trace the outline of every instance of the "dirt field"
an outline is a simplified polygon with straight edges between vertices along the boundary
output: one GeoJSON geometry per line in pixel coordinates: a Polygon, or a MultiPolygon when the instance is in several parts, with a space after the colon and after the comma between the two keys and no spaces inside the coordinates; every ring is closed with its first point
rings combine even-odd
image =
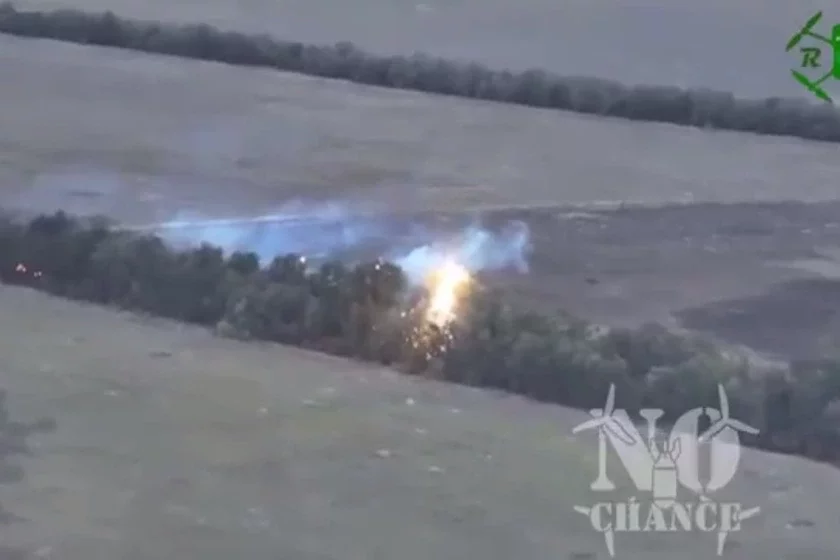
{"type": "MultiPolygon", "coordinates": [[[[37,438],[37,456],[29,460],[28,484],[8,488],[0,494],[8,508],[31,521],[2,528],[4,546],[31,545],[44,557],[64,560],[282,558],[299,559],[438,558],[537,559],[607,558],[602,540],[571,507],[597,501],[587,489],[596,472],[594,437],[570,438],[570,429],[585,415],[466,388],[421,381],[387,371],[287,348],[217,339],[205,331],[86,307],[21,289],[0,286],[0,306],[6,319],[0,342],[2,385],[10,390],[14,414],[30,418],[49,412],[59,420],[58,432],[37,438]]],[[[840,497],[837,470],[797,459],[750,452],[726,495],[763,508],[732,540],[727,558],[836,559],[840,541],[834,528],[840,497]]],[[[642,538],[625,534],[617,537],[619,559],[706,559],[714,555],[714,534],[642,538]]]]}

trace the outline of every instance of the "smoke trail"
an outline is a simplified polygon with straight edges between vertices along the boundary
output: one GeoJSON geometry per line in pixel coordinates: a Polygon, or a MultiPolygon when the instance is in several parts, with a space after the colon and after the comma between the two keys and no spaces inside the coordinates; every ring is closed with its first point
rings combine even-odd
{"type": "Polygon", "coordinates": [[[238,251],[250,251],[256,253],[263,263],[267,263],[277,255],[299,253],[315,258],[328,258],[343,250],[356,248],[374,240],[388,237],[386,224],[373,219],[354,216],[342,205],[334,203],[312,204],[294,202],[284,206],[280,209],[269,214],[245,219],[209,220],[196,213],[179,213],[174,220],[161,225],[158,232],[166,241],[175,246],[190,246],[200,243],[209,243],[220,247],[227,253],[238,251]]]}
{"type": "Polygon", "coordinates": [[[250,251],[256,253],[264,265],[276,256],[291,253],[302,254],[313,260],[331,258],[372,247],[378,248],[382,257],[399,265],[413,284],[422,284],[431,272],[448,260],[454,260],[472,273],[512,268],[524,273],[529,271],[528,258],[531,249],[530,234],[527,224],[519,221],[509,223],[498,232],[473,224],[459,231],[447,233],[431,230],[422,224],[397,224],[382,217],[357,215],[341,203],[310,204],[295,202],[269,214],[245,219],[207,220],[196,214],[180,213],[175,220],[158,226],[158,233],[173,246],[187,247],[207,243],[221,247],[228,254],[234,251],[250,251]]]}

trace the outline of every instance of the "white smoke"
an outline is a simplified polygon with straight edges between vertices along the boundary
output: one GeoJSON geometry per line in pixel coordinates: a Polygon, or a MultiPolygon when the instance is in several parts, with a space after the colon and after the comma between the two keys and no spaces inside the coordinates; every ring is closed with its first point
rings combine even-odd
{"type": "Polygon", "coordinates": [[[448,259],[454,259],[472,273],[507,269],[528,272],[528,258],[531,248],[529,228],[524,222],[510,222],[496,232],[474,223],[456,232],[443,233],[419,224],[398,228],[393,219],[385,216],[358,215],[339,202],[318,203],[292,202],[273,212],[251,218],[213,220],[194,214],[178,214],[175,220],[156,226],[158,233],[170,244],[183,247],[207,243],[221,247],[228,254],[234,251],[250,251],[256,253],[265,264],[276,256],[292,253],[302,254],[312,259],[325,259],[370,246],[384,247],[382,257],[399,265],[412,283],[422,283],[428,274],[448,259]]]}
{"type": "Polygon", "coordinates": [[[390,254],[387,258],[400,266],[412,282],[422,282],[429,273],[443,265],[446,261],[454,260],[472,273],[513,268],[523,273],[528,272],[529,268],[527,258],[531,249],[529,228],[524,222],[511,222],[502,231],[497,233],[476,225],[470,226],[453,236],[449,236],[416,247],[405,253],[390,254]]]}

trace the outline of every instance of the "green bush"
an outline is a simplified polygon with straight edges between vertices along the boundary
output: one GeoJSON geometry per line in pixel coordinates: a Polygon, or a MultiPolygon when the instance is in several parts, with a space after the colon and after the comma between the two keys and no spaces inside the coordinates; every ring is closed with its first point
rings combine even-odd
{"type": "Polygon", "coordinates": [[[762,431],[747,442],[760,447],[834,461],[840,452],[840,362],[829,360],[795,363],[786,368],[760,369],[693,336],[676,334],[654,324],[635,329],[604,329],[566,315],[547,316],[506,304],[504,295],[477,287],[462,300],[457,318],[443,329],[427,323],[422,308],[428,294],[410,288],[402,271],[394,264],[378,261],[349,266],[339,262],[326,262],[313,270],[301,255],[281,255],[262,269],[255,255],[240,252],[226,257],[220,249],[206,245],[188,250],[174,250],[157,237],[114,229],[102,220],[81,220],[59,213],[22,223],[9,218],[0,220],[0,279],[3,283],[25,285],[66,297],[81,299],[207,326],[226,336],[278,342],[391,365],[409,373],[520,394],[531,398],[581,408],[600,407],[611,383],[617,386],[618,405],[632,410],[646,405],[666,410],[665,421],[699,405],[717,406],[717,384],[725,385],[734,415],[762,431]]]}
{"type": "Polygon", "coordinates": [[[74,10],[61,10],[45,12],[19,10],[7,1],[0,6],[0,32],[23,37],[51,39],[91,45],[99,45],[241,65],[265,67],[364,84],[623,118],[633,120],[663,122],[681,125],[789,136],[832,142],[840,142],[840,113],[827,104],[816,105],[793,99],[742,100],[734,98],[732,94],[705,90],[683,90],[675,87],[629,86],[602,79],[561,77],[539,70],[517,72],[492,70],[480,64],[455,62],[422,54],[384,57],[365,52],[345,41],[329,47],[277,40],[266,36],[223,31],[208,25],[180,25],[132,20],[109,13],[90,13],[74,10]]]}

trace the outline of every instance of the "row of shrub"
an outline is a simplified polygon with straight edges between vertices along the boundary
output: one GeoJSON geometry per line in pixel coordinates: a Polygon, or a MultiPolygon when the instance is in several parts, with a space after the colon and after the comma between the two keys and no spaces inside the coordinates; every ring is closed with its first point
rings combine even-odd
{"type": "Polygon", "coordinates": [[[458,383],[498,389],[549,402],[584,408],[600,406],[611,383],[617,386],[618,403],[633,410],[645,406],[664,408],[668,419],[699,405],[717,406],[717,385],[721,382],[729,393],[733,415],[762,430],[747,442],[752,445],[832,461],[840,456],[840,364],[832,361],[799,362],[784,368],[759,368],[693,336],[676,334],[654,324],[637,329],[602,329],[565,315],[547,316],[506,304],[503,295],[476,286],[465,294],[456,320],[443,330],[426,322],[422,309],[427,294],[410,287],[398,266],[378,261],[349,265],[330,261],[311,268],[303,255],[281,255],[263,267],[254,253],[225,254],[218,248],[207,245],[188,250],[172,250],[158,236],[115,229],[103,220],[78,219],[59,212],[25,222],[7,218],[0,225],[0,282],[30,286],[58,295],[207,326],[226,336],[274,341],[385,364],[405,371],[458,383]]]}
{"type": "Polygon", "coordinates": [[[736,99],[731,93],[652,86],[627,86],[611,81],[593,78],[562,77],[537,69],[520,72],[493,70],[480,64],[458,62],[421,54],[409,56],[379,56],[363,51],[347,41],[330,46],[283,41],[266,36],[224,31],[208,25],[181,25],[133,20],[107,13],[88,13],[76,10],[22,11],[7,2],[0,5],[0,32],[25,37],[52,39],[84,44],[106,46],[248,66],[259,66],[364,84],[556,109],[637,120],[797,137],[832,142],[840,142],[840,114],[827,104],[816,105],[797,100],[774,98],[759,100],[736,99]]]}

